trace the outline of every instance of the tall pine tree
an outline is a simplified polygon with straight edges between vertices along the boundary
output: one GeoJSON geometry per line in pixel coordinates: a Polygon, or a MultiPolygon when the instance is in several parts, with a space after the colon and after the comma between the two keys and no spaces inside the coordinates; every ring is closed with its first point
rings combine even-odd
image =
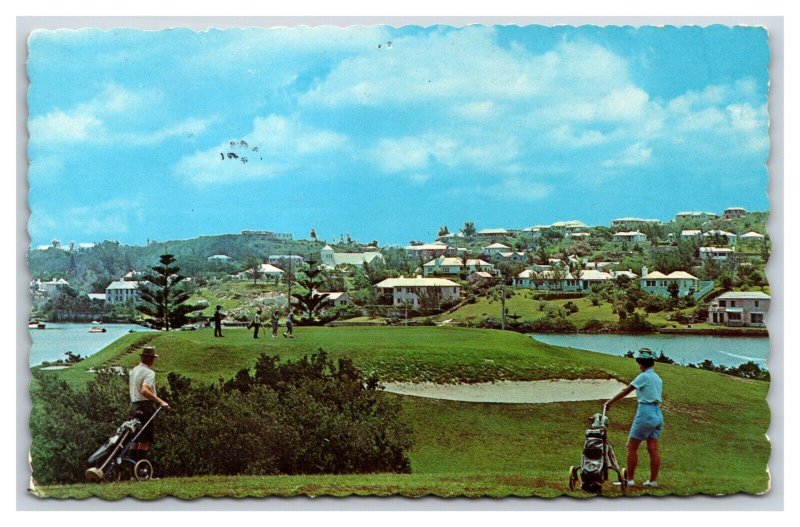
{"type": "Polygon", "coordinates": [[[301,310],[312,320],[318,312],[329,304],[328,293],[322,293],[317,290],[325,283],[325,279],[320,268],[317,263],[312,261],[307,268],[296,275],[296,283],[304,289],[304,293],[295,293],[294,295],[301,310]]]}
{"type": "Polygon", "coordinates": [[[137,310],[153,319],[152,322],[156,327],[167,330],[179,328],[189,321],[188,315],[193,312],[198,311],[203,307],[192,305],[186,303],[191,295],[180,283],[187,278],[179,274],[179,267],[174,264],[176,260],[172,254],[165,254],[160,256],[160,264],[152,267],[153,273],[145,275],[139,283],[140,297],[144,304],[137,306],[137,310]]]}

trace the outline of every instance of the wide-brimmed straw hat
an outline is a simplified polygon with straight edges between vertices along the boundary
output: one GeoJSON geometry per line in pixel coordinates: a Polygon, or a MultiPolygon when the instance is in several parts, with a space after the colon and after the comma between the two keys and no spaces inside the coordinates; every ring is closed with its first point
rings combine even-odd
{"type": "Polygon", "coordinates": [[[154,347],[152,346],[144,346],[140,354],[141,357],[150,357],[154,358],[159,356],[158,355],[154,347]]]}

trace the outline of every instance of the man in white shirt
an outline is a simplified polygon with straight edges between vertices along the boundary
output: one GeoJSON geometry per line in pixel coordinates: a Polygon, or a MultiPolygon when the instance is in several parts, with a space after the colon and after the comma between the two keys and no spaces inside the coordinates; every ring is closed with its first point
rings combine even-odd
{"type": "MultiPolygon", "coordinates": [[[[131,416],[140,420],[143,424],[147,422],[159,406],[167,410],[171,409],[169,404],[157,396],[154,372],[152,366],[157,355],[154,346],[145,346],[140,354],[140,363],[129,372],[129,386],[131,402],[131,416]]],[[[154,439],[154,422],[151,421],[142,431],[138,438],[137,442],[132,445],[132,457],[137,460],[145,457],[154,439]]]]}

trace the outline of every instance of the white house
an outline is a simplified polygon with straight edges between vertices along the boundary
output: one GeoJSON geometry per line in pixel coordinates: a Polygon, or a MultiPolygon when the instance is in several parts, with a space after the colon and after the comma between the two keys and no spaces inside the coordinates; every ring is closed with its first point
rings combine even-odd
{"type": "Polygon", "coordinates": [[[541,231],[543,228],[547,228],[547,226],[541,225],[537,225],[533,226],[527,227],[521,230],[521,235],[530,238],[537,238],[541,236],[541,231]]]}
{"type": "Polygon", "coordinates": [[[689,273],[682,271],[674,271],[668,275],[655,271],[648,273],[646,267],[643,267],[640,282],[641,288],[645,291],[652,294],[663,297],[667,297],[671,296],[669,289],[670,285],[674,283],[678,284],[678,297],[684,297],[688,295],[692,295],[699,290],[700,280],[689,273]]]}
{"type": "Polygon", "coordinates": [[[568,232],[565,237],[569,239],[582,240],[584,240],[590,237],[590,233],[586,232],[568,232]]]}
{"type": "Polygon", "coordinates": [[[512,234],[509,231],[503,228],[496,228],[492,229],[482,229],[476,232],[477,236],[492,238],[504,238],[509,236],[512,234]]]}
{"type": "Polygon", "coordinates": [[[325,299],[327,307],[336,307],[352,303],[351,297],[345,292],[321,292],[319,293],[315,292],[313,296],[326,295],[325,299]]]}
{"type": "Polygon", "coordinates": [[[613,234],[613,241],[621,241],[632,242],[636,243],[643,242],[647,240],[647,236],[639,231],[638,230],[634,231],[629,231],[617,232],[613,234]]]}
{"type": "Polygon", "coordinates": [[[46,281],[36,281],[36,288],[44,295],[49,298],[54,298],[61,293],[62,289],[69,286],[69,282],[62,278],[46,281]]]}
{"type": "Polygon", "coordinates": [[[106,294],[94,293],[87,293],[87,297],[91,300],[103,301],[104,303],[106,300],[106,294]]]}
{"type": "Polygon", "coordinates": [[[418,276],[414,278],[387,278],[374,286],[380,294],[392,296],[392,305],[401,305],[407,302],[410,306],[420,307],[420,295],[431,295],[440,301],[449,301],[458,300],[460,296],[460,286],[456,283],[444,278],[425,278],[418,276]]]}
{"type": "Polygon", "coordinates": [[[702,235],[702,231],[695,229],[685,229],[681,231],[680,238],[685,240],[688,239],[701,236],[702,235]]]}
{"type": "Polygon", "coordinates": [[[208,257],[207,260],[210,261],[225,262],[229,262],[233,259],[231,257],[223,254],[216,254],[218,255],[213,255],[208,257]]]}
{"type": "Polygon", "coordinates": [[[763,292],[744,292],[736,291],[724,293],[714,300],[709,307],[708,320],[709,324],[719,324],[729,326],[754,326],[761,327],[765,326],[764,317],[769,309],[771,297],[763,292]]]}
{"type": "MultiPolygon", "coordinates": [[[[279,279],[284,275],[284,271],[270,264],[263,263],[258,266],[258,274],[260,278],[267,279],[273,279],[277,278],[279,279]]],[[[237,274],[236,277],[241,280],[253,280],[253,269],[248,269],[237,274]]]]}
{"type": "Polygon", "coordinates": [[[567,221],[558,221],[551,224],[550,227],[555,229],[559,229],[577,231],[585,230],[589,227],[582,222],[578,220],[569,220],[567,221]]]}
{"type": "Polygon", "coordinates": [[[751,231],[738,237],[740,238],[738,240],[746,242],[759,242],[765,239],[764,235],[751,231]]]}
{"type": "MultiPolygon", "coordinates": [[[[459,275],[464,268],[464,263],[461,258],[453,257],[440,256],[430,261],[423,265],[423,272],[424,276],[434,275],[459,275]]],[[[479,259],[467,259],[466,273],[470,273],[478,271],[483,271],[493,273],[495,270],[494,265],[483,260],[479,259]]]]}
{"type": "Polygon", "coordinates": [[[727,231],[721,230],[711,230],[703,234],[703,237],[712,237],[717,236],[725,238],[729,244],[735,244],[738,238],[736,234],[727,231]]]}
{"type": "Polygon", "coordinates": [[[497,254],[505,252],[510,252],[511,248],[508,246],[501,243],[494,243],[489,245],[482,248],[482,254],[489,256],[497,255],[497,254]]]}
{"type": "Polygon", "coordinates": [[[435,242],[431,244],[411,245],[405,247],[406,252],[413,257],[426,259],[435,258],[444,255],[451,256],[456,254],[456,250],[451,246],[442,242],[435,242]]]}
{"type": "Polygon", "coordinates": [[[570,272],[565,270],[547,270],[538,272],[531,269],[527,269],[519,273],[515,278],[513,283],[514,287],[542,290],[576,291],[580,290],[580,284],[570,272]]]}
{"type": "Polygon", "coordinates": [[[625,226],[634,227],[639,227],[647,225],[657,225],[661,224],[661,221],[657,219],[646,219],[634,217],[627,217],[614,219],[610,222],[611,227],[621,227],[625,226]]]}
{"type": "Polygon", "coordinates": [[[333,248],[327,245],[321,250],[321,264],[329,268],[334,268],[340,265],[352,265],[356,267],[362,267],[364,263],[370,264],[377,263],[383,263],[385,258],[377,251],[371,251],[356,253],[336,253],[333,248]]]}
{"type": "Polygon", "coordinates": [[[729,256],[733,256],[734,250],[726,247],[699,247],[699,253],[701,261],[705,261],[709,259],[713,259],[719,261],[727,261],[729,256]]]}
{"type": "Polygon", "coordinates": [[[747,213],[746,209],[739,207],[726,208],[723,214],[723,219],[731,219],[745,215],[747,213]]]}
{"type": "Polygon", "coordinates": [[[678,212],[675,217],[676,221],[683,220],[689,220],[694,219],[701,220],[716,219],[720,216],[718,214],[711,212],[689,211],[683,212],[678,212]]]}
{"type": "Polygon", "coordinates": [[[120,304],[124,304],[130,301],[138,301],[140,297],[139,282],[126,280],[119,280],[111,283],[106,289],[106,302],[107,302],[113,305],[120,304]]]}
{"type": "Polygon", "coordinates": [[[527,261],[526,253],[521,251],[508,252],[502,252],[492,255],[496,259],[505,261],[510,262],[515,262],[519,263],[527,261]]]}

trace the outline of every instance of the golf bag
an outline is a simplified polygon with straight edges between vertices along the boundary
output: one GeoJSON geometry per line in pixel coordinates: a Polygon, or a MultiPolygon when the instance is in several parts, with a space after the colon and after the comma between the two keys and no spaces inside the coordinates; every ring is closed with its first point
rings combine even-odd
{"type": "Polygon", "coordinates": [[[140,429],[142,423],[137,419],[133,418],[124,422],[117,428],[116,433],[112,436],[88,458],[87,462],[91,465],[101,465],[113,452],[122,450],[128,443],[128,439],[140,429]]]}
{"type": "Polygon", "coordinates": [[[153,473],[152,463],[146,459],[134,459],[131,455],[131,448],[143,431],[161,410],[160,406],[144,424],[138,418],[132,418],[125,421],[116,429],[116,433],[112,436],[89,457],[87,461],[91,466],[85,472],[86,479],[92,481],[120,481],[123,471],[129,472],[138,480],[146,480],[151,478],[153,473]]]}
{"type": "Polygon", "coordinates": [[[585,440],[583,448],[580,467],[581,487],[582,490],[594,493],[599,492],[602,488],[603,483],[608,479],[607,452],[606,431],[602,428],[599,429],[593,428],[585,431],[585,440]]]}
{"type": "Polygon", "coordinates": [[[622,493],[626,491],[626,469],[620,469],[613,449],[607,439],[607,429],[609,421],[605,414],[606,407],[604,405],[602,413],[594,414],[590,420],[592,428],[585,430],[585,439],[579,466],[570,466],[569,477],[569,488],[574,491],[579,480],[581,490],[597,494],[602,492],[603,484],[608,480],[609,470],[615,471],[621,486],[622,493]]]}

